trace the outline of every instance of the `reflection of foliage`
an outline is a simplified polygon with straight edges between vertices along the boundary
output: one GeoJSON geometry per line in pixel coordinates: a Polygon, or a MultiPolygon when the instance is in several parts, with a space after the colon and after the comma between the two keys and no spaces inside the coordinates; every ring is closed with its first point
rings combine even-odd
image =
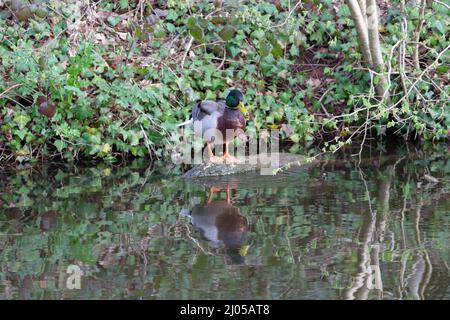
{"type": "MultiPolygon", "coordinates": [[[[45,169],[38,173],[28,169],[4,177],[0,192],[0,296],[5,297],[40,298],[81,297],[100,298],[135,297],[176,298],[290,298],[311,297],[343,298],[345,290],[354,286],[365,223],[370,222],[368,204],[369,197],[378,219],[384,219],[385,227],[382,235],[376,233],[370,245],[383,238],[379,256],[386,296],[397,296],[399,261],[403,261],[405,275],[414,274],[414,266],[427,253],[433,266],[433,272],[424,297],[443,297],[448,284],[448,271],[444,265],[450,262],[448,227],[450,223],[448,198],[450,185],[446,178],[450,172],[448,153],[405,157],[399,162],[395,157],[368,160],[369,167],[362,166],[369,194],[352,163],[343,159],[297,172],[290,172],[286,183],[274,184],[272,178],[255,179],[255,184],[243,180],[243,187],[232,190],[232,203],[248,221],[249,227],[243,247],[245,265],[232,265],[223,248],[208,248],[208,244],[179,212],[196,196],[205,202],[207,194],[201,184],[163,176],[156,170],[151,174],[143,170],[130,168],[45,169]],[[86,274],[80,291],[65,290],[66,269],[69,264],[81,265],[86,274]],[[426,172],[442,181],[437,185],[430,184],[421,179],[426,172]],[[380,189],[389,191],[389,208],[380,206],[384,201],[380,189]],[[420,242],[417,242],[416,213],[421,203],[419,227],[420,242]],[[209,249],[203,252],[193,239],[202,247],[209,249]]],[[[412,294],[402,298],[415,298],[412,294]]]]}
{"type": "Polygon", "coordinates": [[[163,157],[167,144],[176,144],[176,138],[170,135],[179,123],[189,116],[191,102],[198,99],[214,99],[224,95],[231,86],[244,89],[246,102],[255,117],[247,126],[253,130],[264,128],[281,128],[282,138],[296,150],[314,141],[337,141],[329,146],[330,151],[347,143],[368,116],[379,137],[385,133],[418,136],[431,141],[448,138],[449,112],[443,107],[448,98],[448,68],[443,55],[436,65],[431,64],[448,45],[448,10],[441,4],[435,3],[427,9],[420,42],[420,63],[431,68],[421,77],[398,63],[411,57],[411,42],[402,59],[392,56],[400,40],[410,41],[418,21],[416,7],[408,4],[406,13],[398,13],[399,1],[392,1],[383,10],[381,31],[387,52],[391,48],[392,78],[391,95],[393,103],[402,102],[395,108],[379,106],[362,94],[369,91],[373,74],[361,69],[361,57],[348,7],[340,1],[217,1],[216,6],[210,1],[140,1],[136,0],[104,1],[0,0],[0,73],[5,75],[0,81],[0,150],[5,152],[0,159],[26,161],[43,157],[67,159],[93,158],[111,161],[127,155],[138,157],[163,157]],[[405,32],[400,27],[402,17],[411,17],[405,32]],[[412,92],[403,93],[405,82],[412,92]],[[406,94],[409,99],[398,100],[406,94]]]}

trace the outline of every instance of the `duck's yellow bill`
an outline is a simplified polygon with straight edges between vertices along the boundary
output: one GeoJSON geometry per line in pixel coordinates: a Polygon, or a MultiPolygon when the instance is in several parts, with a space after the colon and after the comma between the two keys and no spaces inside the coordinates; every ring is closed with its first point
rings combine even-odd
{"type": "Polygon", "coordinates": [[[243,114],[246,120],[250,119],[249,118],[249,113],[247,109],[241,101],[238,106],[239,111],[243,114]]]}

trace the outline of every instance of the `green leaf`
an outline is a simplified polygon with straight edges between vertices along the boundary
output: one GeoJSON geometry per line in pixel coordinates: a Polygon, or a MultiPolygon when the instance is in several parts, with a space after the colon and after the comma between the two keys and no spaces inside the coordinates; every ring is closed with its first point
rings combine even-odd
{"type": "Polygon", "coordinates": [[[225,41],[228,41],[233,38],[236,33],[236,30],[233,26],[227,25],[219,32],[219,36],[225,41]]]}
{"type": "Polygon", "coordinates": [[[394,121],[389,121],[387,124],[387,128],[390,128],[395,126],[396,124],[396,122],[394,121]]]}
{"type": "Polygon", "coordinates": [[[17,130],[14,132],[16,136],[18,136],[22,141],[28,132],[28,129],[25,128],[21,130],[17,130]]]}
{"type": "Polygon", "coordinates": [[[31,122],[31,119],[28,115],[24,114],[19,114],[14,117],[14,122],[17,123],[20,129],[23,129],[30,120],[31,122]]]}
{"type": "Polygon", "coordinates": [[[40,18],[42,18],[42,19],[47,17],[48,13],[47,9],[42,7],[38,7],[35,12],[35,15],[40,18]]]}
{"type": "Polygon", "coordinates": [[[60,140],[55,140],[55,142],[53,143],[59,152],[61,152],[67,145],[64,141],[60,140]]]}
{"type": "Polygon", "coordinates": [[[281,46],[278,41],[274,41],[272,44],[273,46],[272,51],[271,51],[274,57],[281,57],[283,54],[283,50],[281,46]]]}
{"type": "Polygon", "coordinates": [[[112,15],[107,18],[108,23],[113,27],[114,27],[119,23],[122,21],[122,17],[118,16],[112,16],[112,15]]]}
{"type": "Polygon", "coordinates": [[[448,72],[449,68],[449,67],[445,65],[441,65],[435,68],[436,72],[441,73],[439,74],[444,74],[448,72]]]}
{"type": "Polygon", "coordinates": [[[259,53],[261,57],[266,57],[270,52],[271,48],[270,44],[265,41],[260,41],[259,46],[259,53]]]}
{"type": "Polygon", "coordinates": [[[290,54],[293,56],[299,56],[299,50],[297,46],[296,45],[292,45],[290,49],[290,54]]]}
{"type": "Polygon", "coordinates": [[[234,57],[238,55],[236,54],[239,54],[241,50],[239,47],[235,46],[230,46],[229,49],[230,52],[232,57],[234,58],[234,57]]]}
{"type": "Polygon", "coordinates": [[[191,17],[189,18],[188,19],[186,24],[188,28],[189,29],[190,29],[194,27],[195,25],[196,27],[196,22],[195,18],[191,17]]]}
{"type": "Polygon", "coordinates": [[[203,42],[203,31],[200,27],[196,26],[190,30],[190,32],[191,36],[195,39],[200,42],[203,42]]]}
{"type": "Polygon", "coordinates": [[[203,30],[197,23],[195,19],[196,18],[190,17],[187,21],[187,28],[188,28],[191,35],[195,39],[200,42],[203,42],[204,35],[203,34],[203,30]]]}
{"type": "Polygon", "coordinates": [[[440,20],[435,20],[434,24],[434,28],[438,31],[439,31],[440,34],[444,35],[445,33],[445,27],[440,20]]]}
{"type": "Polygon", "coordinates": [[[128,0],[120,0],[119,2],[121,10],[122,9],[126,9],[128,6],[129,5],[128,0]]]}

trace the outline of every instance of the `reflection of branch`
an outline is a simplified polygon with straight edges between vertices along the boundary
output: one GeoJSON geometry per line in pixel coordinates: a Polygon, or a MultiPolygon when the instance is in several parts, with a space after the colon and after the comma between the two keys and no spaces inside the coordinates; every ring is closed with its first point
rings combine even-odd
{"type": "Polygon", "coordinates": [[[405,290],[406,284],[405,275],[409,253],[407,250],[406,253],[407,254],[401,255],[401,263],[400,276],[398,288],[399,290],[399,298],[402,299],[403,297],[403,291],[405,290]]]}
{"type": "Polygon", "coordinates": [[[202,252],[209,255],[213,255],[214,254],[206,250],[202,247],[198,241],[198,240],[191,236],[191,234],[190,229],[188,224],[184,224],[185,228],[186,226],[187,234],[186,232],[187,237],[191,240],[200,248],[202,252]]]}
{"type": "Polygon", "coordinates": [[[422,199],[421,199],[416,209],[415,222],[414,226],[415,226],[416,241],[418,246],[422,245],[421,244],[420,229],[421,207],[422,209],[422,199]]]}
{"type": "MultiPolygon", "coordinates": [[[[417,299],[425,299],[425,291],[430,281],[432,274],[433,269],[427,250],[425,249],[421,252],[417,253],[417,260],[413,265],[412,270],[406,280],[410,293],[417,299]]],[[[420,247],[422,244],[420,234],[420,227],[421,209],[423,205],[422,199],[420,199],[415,212],[415,219],[414,226],[416,237],[417,245],[420,247]]]]}
{"type": "MultiPolygon", "coordinates": [[[[403,205],[402,209],[400,213],[401,218],[400,223],[401,230],[402,244],[402,249],[405,249],[407,245],[406,244],[406,235],[404,226],[405,214],[407,201],[406,203],[406,196],[404,196],[403,199],[403,205]]],[[[407,181],[409,182],[409,178],[407,181]]]]}
{"type": "MultiPolygon", "coordinates": [[[[363,224],[360,229],[360,236],[359,234],[360,245],[358,249],[358,272],[355,277],[356,284],[345,292],[346,299],[367,299],[370,291],[375,288],[380,295],[379,298],[382,298],[383,288],[381,273],[379,262],[386,224],[386,214],[389,210],[389,204],[391,179],[395,170],[395,165],[390,169],[389,176],[390,178],[384,183],[382,188],[377,189],[382,191],[379,195],[377,202],[381,202],[381,211],[379,215],[373,209],[372,202],[367,182],[364,177],[364,173],[358,165],[360,179],[363,182],[368,199],[369,212],[366,212],[363,216],[363,224]]],[[[402,160],[401,159],[396,162],[396,164],[402,160]]]]}
{"type": "Polygon", "coordinates": [[[422,299],[425,299],[425,289],[427,288],[430,281],[433,269],[429,256],[428,252],[425,248],[424,253],[426,265],[427,268],[425,270],[424,278],[422,282],[421,288],[421,292],[422,299]]]}
{"type": "Polygon", "coordinates": [[[448,271],[450,271],[450,268],[447,262],[444,260],[443,262],[448,271]]]}
{"type": "Polygon", "coordinates": [[[406,280],[407,282],[410,293],[415,299],[421,299],[419,292],[419,287],[421,280],[422,280],[425,269],[425,263],[423,257],[420,253],[418,253],[416,262],[413,264],[411,273],[409,275],[406,280]]]}
{"type": "Polygon", "coordinates": [[[359,167],[359,175],[364,185],[368,197],[369,209],[369,214],[365,213],[362,227],[361,227],[359,239],[361,243],[358,249],[358,272],[355,277],[355,284],[345,292],[345,298],[351,300],[358,299],[367,299],[369,291],[369,287],[372,274],[371,265],[370,246],[372,242],[375,226],[376,216],[372,208],[371,200],[369,190],[362,170],[359,167]]]}

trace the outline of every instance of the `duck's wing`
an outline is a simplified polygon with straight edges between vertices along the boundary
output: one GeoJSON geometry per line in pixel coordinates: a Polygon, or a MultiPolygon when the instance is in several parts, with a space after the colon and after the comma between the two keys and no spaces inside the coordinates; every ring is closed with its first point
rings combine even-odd
{"type": "Polygon", "coordinates": [[[221,113],[223,112],[223,108],[221,104],[217,102],[209,100],[204,100],[195,105],[192,111],[192,118],[196,121],[202,120],[205,116],[211,115],[215,113],[221,113]]]}

